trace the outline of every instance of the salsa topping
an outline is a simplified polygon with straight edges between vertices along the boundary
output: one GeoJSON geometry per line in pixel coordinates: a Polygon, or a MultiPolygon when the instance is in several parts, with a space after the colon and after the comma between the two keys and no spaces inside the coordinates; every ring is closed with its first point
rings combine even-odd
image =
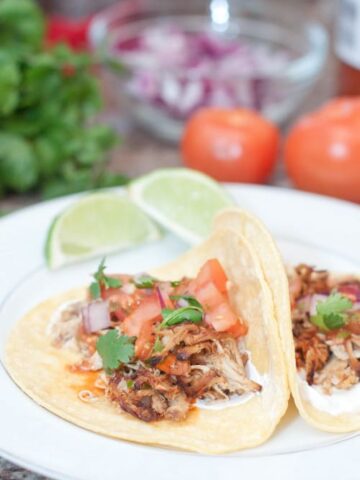
{"type": "Polygon", "coordinates": [[[133,277],[126,275],[109,276],[105,274],[105,264],[103,260],[94,276],[94,280],[89,289],[89,300],[69,307],[72,313],[68,315],[66,307],[62,312],[56,331],[57,338],[52,342],[59,347],[65,346],[60,339],[70,337],[62,333],[67,327],[66,317],[72,318],[77,314],[80,319],[75,324],[73,319],[71,332],[73,342],[81,356],[80,362],[70,367],[74,371],[90,371],[99,372],[105,385],[104,394],[123,410],[144,421],[153,421],[163,419],[180,420],[185,418],[194,402],[200,399],[210,401],[227,399],[235,395],[260,392],[262,386],[248,378],[246,367],[248,356],[239,350],[238,339],[247,333],[248,326],[233,310],[227,292],[229,284],[225,271],[217,260],[211,259],[204,264],[195,279],[184,278],[176,281],[161,281],[146,274],[133,277]]]}
{"type": "Polygon", "coordinates": [[[326,270],[317,270],[313,267],[302,264],[296,267],[293,275],[289,278],[292,309],[292,315],[293,333],[295,342],[296,362],[298,370],[305,375],[306,380],[309,385],[319,385],[324,393],[329,394],[336,390],[347,390],[360,381],[360,281],[352,278],[337,281],[333,281],[326,270]]]}

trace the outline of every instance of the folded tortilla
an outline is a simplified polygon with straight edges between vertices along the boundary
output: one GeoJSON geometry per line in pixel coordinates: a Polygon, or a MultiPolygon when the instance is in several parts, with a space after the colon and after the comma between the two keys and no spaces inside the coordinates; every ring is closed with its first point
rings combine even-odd
{"type": "MultiPolygon", "coordinates": [[[[243,235],[256,251],[265,278],[270,288],[272,295],[279,327],[279,332],[286,361],[290,388],[291,392],[300,415],[311,425],[322,430],[332,432],[350,432],[360,429],[360,404],[358,413],[330,414],[315,407],[303,394],[299,385],[295,354],[295,348],[293,336],[288,281],[282,258],[272,237],[264,225],[256,218],[243,210],[229,208],[215,219],[215,228],[233,228],[234,231],[243,235]]],[[[341,279],[334,276],[333,281],[341,279]]]]}
{"type": "Polygon", "coordinates": [[[54,310],[66,301],[85,299],[86,288],[76,289],[42,303],[33,309],[15,325],[7,342],[6,355],[6,367],[15,382],[36,402],[55,414],[83,428],[112,437],[147,444],[168,446],[205,453],[223,453],[256,446],[268,440],[287,408],[289,395],[285,363],[279,338],[272,296],[254,249],[243,236],[226,227],[219,226],[204,243],[186,253],[175,261],[150,273],[162,280],[176,280],[184,276],[194,277],[207,259],[218,258],[230,279],[229,298],[235,310],[249,324],[249,332],[244,341],[246,350],[250,353],[251,360],[264,379],[262,391],[241,404],[230,404],[225,408],[213,410],[196,408],[191,411],[185,421],[173,422],[163,420],[151,423],[146,423],[131,416],[104,397],[95,402],[85,403],[78,398],[78,392],[83,382],[81,374],[72,372],[66,367],[78,360],[75,353],[53,347],[46,333],[46,327],[54,310]]]}

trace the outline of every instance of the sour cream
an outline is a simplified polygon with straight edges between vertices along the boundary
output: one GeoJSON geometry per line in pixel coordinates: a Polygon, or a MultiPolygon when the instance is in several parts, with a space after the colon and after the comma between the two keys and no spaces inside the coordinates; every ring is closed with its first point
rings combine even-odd
{"type": "Polygon", "coordinates": [[[355,413],[360,411],[360,382],[347,390],[332,389],[334,390],[330,395],[324,394],[320,386],[313,385],[309,385],[305,379],[299,374],[297,379],[301,395],[317,409],[328,413],[332,415],[338,415],[346,413],[355,413]]]}
{"type": "MultiPolygon", "coordinates": [[[[221,410],[227,408],[233,407],[247,402],[253,398],[253,397],[261,395],[262,391],[258,392],[251,392],[240,395],[235,395],[228,399],[211,401],[209,400],[197,400],[195,404],[198,408],[202,409],[213,410],[221,410]]],[[[251,360],[251,352],[247,351],[246,352],[248,355],[248,360],[245,367],[247,377],[253,381],[259,384],[264,388],[269,381],[269,376],[265,374],[263,375],[260,374],[251,360]]]]}

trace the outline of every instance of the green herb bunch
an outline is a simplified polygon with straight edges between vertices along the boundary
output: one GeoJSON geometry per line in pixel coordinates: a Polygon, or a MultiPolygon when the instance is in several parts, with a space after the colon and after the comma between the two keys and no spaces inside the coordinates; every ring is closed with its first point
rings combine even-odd
{"type": "Polygon", "coordinates": [[[86,54],[74,52],[62,44],[50,50],[43,49],[45,22],[41,11],[33,0],[0,0],[0,195],[9,192],[41,191],[46,198],[88,189],[123,184],[126,179],[120,175],[113,175],[105,171],[106,165],[106,153],[118,140],[113,130],[105,125],[88,123],[101,106],[101,99],[96,79],[92,73],[91,58],[86,54]]]}

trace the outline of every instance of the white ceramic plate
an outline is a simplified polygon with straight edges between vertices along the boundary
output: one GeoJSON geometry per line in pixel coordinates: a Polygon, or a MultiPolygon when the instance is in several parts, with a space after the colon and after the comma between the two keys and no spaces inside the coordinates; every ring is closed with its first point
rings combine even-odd
{"type": "MultiPolygon", "coordinates": [[[[320,432],[306,425],[297,415],[292,405],[272,439],[261,447],[227,456],[212,457],[132,444],[103,437],[77,427],[55,416],[33,402],[13,383],[0,362],[0,454],[24,466],[56,478],[97,479],[144,478],[148,480],[195,478],[199,476],[210,479],[237,474],[251,474],[251,478],[263,478],[271,469],[279,479],[291,473],[292,478],[302,478],[307,469],[313,475],[317,468],[329,478],[342,474],[344,465],[356,464],[360,438],[353,435],[339,435],[320,432]]],[[[242,186],[227,186],[238,203],[258,215],[267,225],[276,238],[286,262],[304,261],[329,269],[348,272],[360,270],[360,208],[347,203],[328,199],[324,197],[268,187],[242,186]]],[[[2,362],[5,342],[10,328],[23,313],[43,299],[76,285],[87,283],[98,262],[94,260],[55,272],[48,272],[44,265],[42,250],[45,236],[50,220],[75,198],[69,197],[27,208],[0,221],[0,345],[0,358],[2,362]]],[[[184,243],[171,235],[167,235],[161,241],[109,257],[107,262],[112,271],[136,272],[144,270],[172,259],[188,247],[184,243]]]]}

